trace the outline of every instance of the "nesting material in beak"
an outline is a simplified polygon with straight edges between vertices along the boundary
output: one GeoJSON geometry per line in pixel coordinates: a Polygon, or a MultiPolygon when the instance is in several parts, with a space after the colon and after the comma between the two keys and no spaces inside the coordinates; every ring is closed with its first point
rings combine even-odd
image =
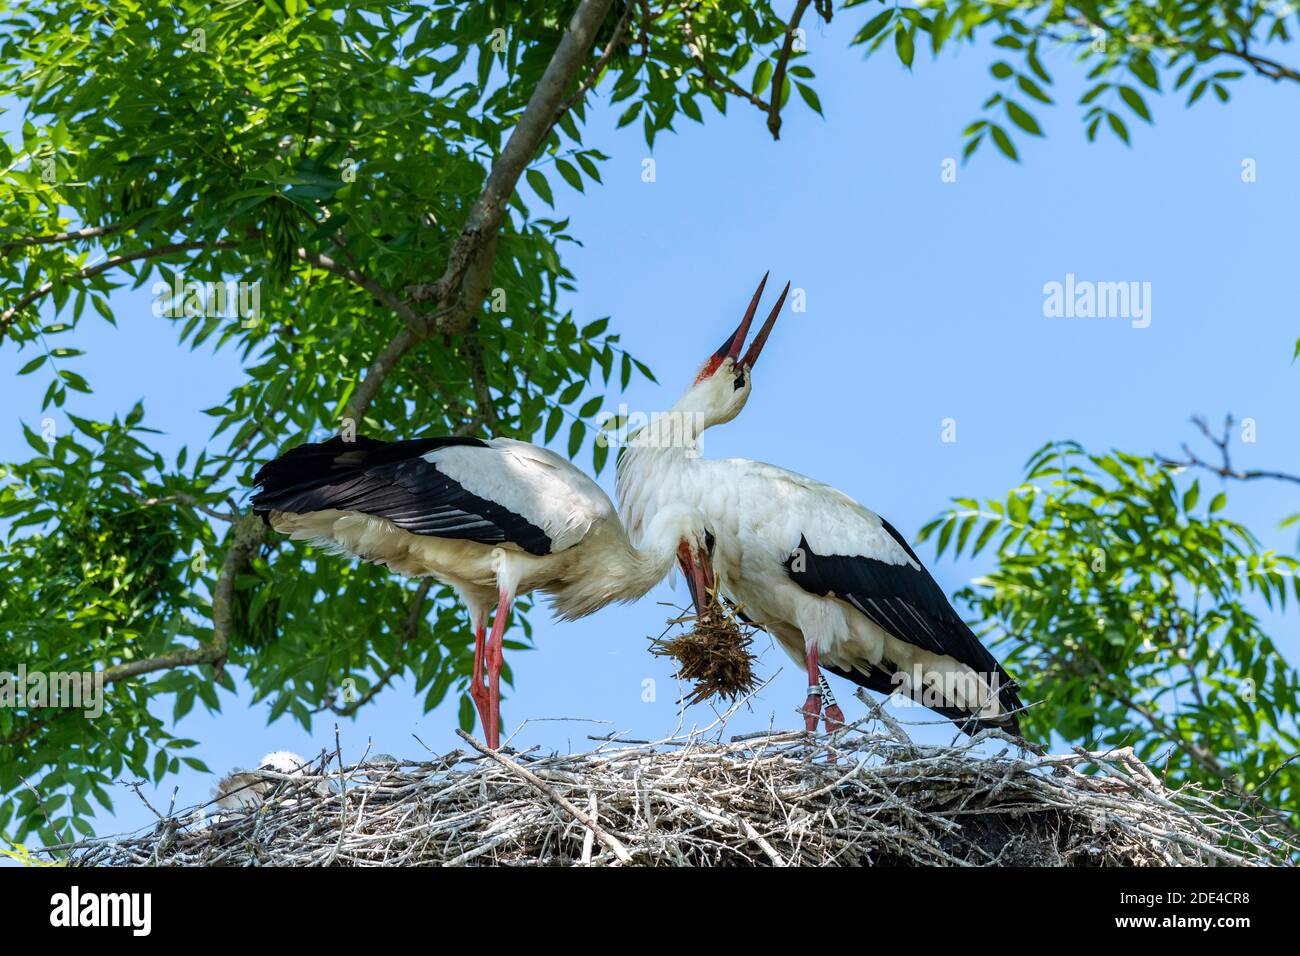
{"type": "Polygon", "coordinates": [[[716,696],[731,701],[753,692],[757,686],[753,665],[756,658],[750,651],[753,629],[742,622],[733,607],[723,603],[711,588],[702,613],[673,620],[670,624],[690,624],[690,629],[672,638],[652,639],[651,650],[654,655],[672,658],[677,664],[677,678],[692,686],[679,703],[694,704],[716,696]]]}

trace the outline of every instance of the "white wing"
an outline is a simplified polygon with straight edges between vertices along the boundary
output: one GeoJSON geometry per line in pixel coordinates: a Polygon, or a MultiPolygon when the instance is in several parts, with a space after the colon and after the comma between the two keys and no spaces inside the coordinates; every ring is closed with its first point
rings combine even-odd
{"type": "Polygon", "coordinates": [[[878,515],[834,487],[780,467],[744,459],[701,461],[685,472],[696,476],[697,487],[685,490],[690,497],[700,501],[707,517],[751,547],[763,548],[767,556],[783,562],[804,538],[816,553],[867,557],[890,564],[921,568],[878,515]]]}
{"type": "Polygon", "coordinates": [[[570,462],[552,451],[526,442],[496,437],[482,446],[458,445],[436,449],[422,456],[471,494],[498,504],[543,530],[550,539],[552,553],[565,550],[580,542],[597,521],[615,515],[609,498],[597,484],[570,462]]]}

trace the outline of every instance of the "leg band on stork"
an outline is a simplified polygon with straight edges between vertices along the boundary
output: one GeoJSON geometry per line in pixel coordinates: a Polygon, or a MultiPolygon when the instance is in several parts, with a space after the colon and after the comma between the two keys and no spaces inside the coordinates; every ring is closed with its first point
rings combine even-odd
{"type": "Polygon", "coordinates": [[[819,680],[824,708],[824,721],[826,732],[832,733],[844,726],[845,719],[844,714],[833,695],[829,684],[824,675],[819,675],[819,680]]]}

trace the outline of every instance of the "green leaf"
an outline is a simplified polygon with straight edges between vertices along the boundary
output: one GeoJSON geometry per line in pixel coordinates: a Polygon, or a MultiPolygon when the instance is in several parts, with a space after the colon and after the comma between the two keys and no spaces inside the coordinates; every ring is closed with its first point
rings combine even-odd
{"type": "Polygon", "coordinates": [[[553,195],[549,184],[544,174],[535,169],[527,169],[526,174],[526,179],[530,187],[545,202],[552,207],[554,207],[553,195]]]}
{"type": "Polygon", "coordinates": [[[1121,118],[1117,114],[1108,111],[1106,114],[1108,124],[1117,137],[1121,139],[1126,144],[1130,144],[1129,135],[1127,129],[1121,118]]]}
{"type": "Polygon", "coordinates": [[[824,114],[818,97],[815,91],[809,86],[800,82],[796,82],[796,86],[801,96],[807,105],[820,115],[824,114]]]}
{"type": "Polygon", "coordinates": [[[562,177],[574,188],[580,192],[584,191],[584,186],[581,175],[573,165],[565,160],[556,158],[556,166],[562,177]]]}
{"type": "Polygon", "coordinates": [[[620,116],[616,124],[616,128],[621,128],[628,125],[634,121],[640,113],[643,107],[643,101],[637,100],[630,105],[620,116]]]}
{"type": "Polygon", "coordinates": [[[1119,89],[1120,95],[1126,104],[1141,118],[1145,120],[1149,123],[1152,122],[1152,117],[1144,101],[1139,93],[1133,88],[1126,86],[1121,86],[1119,89]]]}
{"type": "Polygon", "coordinates": [[[914,55],[914,42],[911,31],[901,19],[895,28],[895,44],[898,57],[904,66],[911,69],[914,55]]]}
{"type": "Polygon", "coordinates": [[[586,431],[586,427],[584,423],[580,421],[575,421],[571,424],[568,440],[568,457],[571,459],[575,458],[582,445],[586,431]]]}
{"type": "Polygon", "coordinates": [[[989,542],[1001,525],[997,520],[989,520],[979,534],[976,539],[971,555],[973,557],[979,554],[989,542]]]}
{"type": "Polygon", "coordinates": [[[1159,81],[1156,69],[1146,57],[1135,57],[1130,60],[1129,65],[1130,70],[1141,82],[1152,90],[1159,91],[1159,81]]]}
{"type": "Polygon", "coordinates": [[[576,380],[569,383],[560,393],[558,399],[559,403],[563,405],[569,404],[577,399],[584,389],[586,384],[583,380],[576,380]]]}
{"type": "Polygon", "coordinates": [[[1002,128],[992,123],[989,129],[995,144],[1002,153],[1012,160],[1017,161],[1019,157],[1015,148],[1010,139],[1002,128]]]}
{"type": "Polygon", "coordinates": [[[1034,117],[1013,101],[1006,99],[1005,104],[1008,115],[1013,122],[1022,129],[1034,135],[1042,136],[1042,130],[1034,117]]]}
{"type": "Polygon", "coordinates": [[[558,433],[558,431],[563,422],[564,416],[563,409],[557,406],[551,409],[546,422],[543,443],[548,445],[558,433]]]}
{"type": "Polygon", "coordinates": [[[1023,92],[1040,102],[1051,105],[1053,101],[1033,80],[1028,77],[1020,74],[1017,78],[1017,84],[1023,92]]]}
{"type": "Polygon", "coordinates": [[[857,45],[870,40],[882,31],[892,20],[896,12],[894,8],[888,8],[870,19],[851,41],[851,45],[857,45]]]}

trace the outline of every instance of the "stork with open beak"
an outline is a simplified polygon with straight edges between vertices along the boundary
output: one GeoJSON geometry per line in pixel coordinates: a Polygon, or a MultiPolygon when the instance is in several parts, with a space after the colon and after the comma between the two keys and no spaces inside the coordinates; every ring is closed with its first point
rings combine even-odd
{"type": "Polygon", "coordinates": [[[557,617],[567,620],[586,616],[613,602],[627,602],[641,597],[679,563],[693,595],[702,598],[713,584],[707,541],[711,539],[700,511],[684,503],[659,511],[641,531],[639,548],[632,545],[608,496],[584,473],[555,452],[525,442],[502,438],[438,437],[385,442],[359,436],[350,443],[339,437],[298,446],[260,468],[255,477],[254,509],[270,527],[293,538],[381,564],[402,576],[430,576],[454,589],[468,610],[475,634],[475,661],[470,690],[490,748],[500,747],[500,696],[503,638],[512,605],[518,597],[539,589],[550,596],[557,617]],[[490,636],[486,629],[486,614],[496,604],[490,636]]]}
{"type": "Polygon", "coordinates": [[[698,456],[701,431],[734,419],[745,406],[752,388],[753,370],[790,290],[788,284],[746,351],[745,342],[766,282],[765,276],[735,332],[701,366],[694,380],[668,416],[660,416],[632,437],[619,463],[617,485],[621,516],[634,541],[648,530],[661,510],[684,504],[699,509],[717,539],[712,558],[721,593],[739,606],[743,615],[768,631],[807,672],[808,695],[803,707],[806,730],[815,731],[825,698],[825,727],[832,731],[845,720],[821,671],[825,670],[885,695],[898,690],[957,723],[967,733],[993,726],[1019,734],[1016,712],[1021,708],[1013,681],[956,612],[903,536],[883,518],[833,487],[776,466],[743,459],[709,460],[698,456]]]}

